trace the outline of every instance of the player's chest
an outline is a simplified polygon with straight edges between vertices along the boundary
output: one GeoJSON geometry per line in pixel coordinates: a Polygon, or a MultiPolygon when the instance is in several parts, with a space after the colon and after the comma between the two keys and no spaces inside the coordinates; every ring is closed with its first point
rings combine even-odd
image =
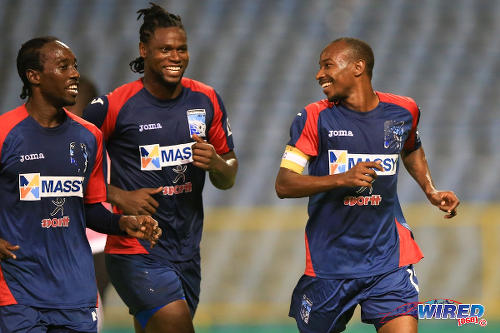
{"type": "Polygon", "coordinates": [[[399,154],[411,130],[412,126],[411,118],[404,115],[398,115],[373,117],[351,117],[341,114],[334,117],[324,117],[320,119],[318,131],[320,150],[325,153],[332,149],[341,150],[346,150],[359,153],[366,152],[370,152],[382,154],[399,154]]]}
{"type": "Polygon", "coordinates": [[[114,138],[115,140],[124,141],[132,145],[137,146],[156,144],[163,145],[174,145],[193,141],[191,137],[194,133],[201,137],[206,138],[208,134],[208,130],[212,121],[213,115],[209,106],[204,104],[184,104],[172,107],[144,106],[131,110],[127,110],[118,116],[114,138]]]}

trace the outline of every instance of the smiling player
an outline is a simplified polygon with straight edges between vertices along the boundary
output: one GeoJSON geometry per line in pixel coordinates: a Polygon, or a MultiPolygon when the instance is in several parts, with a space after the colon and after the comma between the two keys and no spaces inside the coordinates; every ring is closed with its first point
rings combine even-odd
{"type": "Polygon", "coordinates": [[[316,78],[328,98],[309,105],[295,117],[291,127],[291,138],[287,145],[276,181],[276,192],[280,198],[302,197],[309,196],[309,219],[305,229],[306,268],[293,293],[289,316],[295,318],[300,332],[340,332],[344,330],[357,305],[361,305],[362,322],[373,324],[379,332],[417,332],[416,312],[408,311],[404,304],[418,301],[418,286],[412,265],[423,257],[403,216],[396,192],[398,167],[400,158],[409,172],[421,187],[431,203],[447,213],[446,218],[455,216],[459,200],[453,192],[435,190],[417,131],[420,110],[411,98],[373,91],[371,81],[374,59],[372,50],[365,42],[351,38],[340,38],[329,44],[321,53],[316,78]],[[308,163],[309,175],[301,175],[308,163]]]}

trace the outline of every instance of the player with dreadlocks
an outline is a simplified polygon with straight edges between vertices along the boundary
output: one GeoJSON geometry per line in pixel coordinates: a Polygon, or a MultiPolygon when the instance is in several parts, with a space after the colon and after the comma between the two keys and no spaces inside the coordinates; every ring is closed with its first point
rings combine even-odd
{"type": "Polygon", "coordinates": [[[149,249],[144,242],[127,237],[109,236],[106,247],[106,262],[111,281],[133,316],[136,332],[194,332],[192,321],[199,299],[201,275],[200,270],[200,244],[203,222],[202,191],[207,171],[212,184],[219,189],[228,189],[233,185],[237,169],[237,164],[230,127],[222,100],[213,88],[194,80],[183,77],[189,60],[186,34],[180,17],[172,14],[155,4],[139,11],[138,19],[144,18],[140,30],[139,57],[129,64],[134,72],[143,73],[143,77],[120,87],[108,94],[94,99],[84,111],[84,117],[98,126],[103,132],[111,161],[111,178],[108,190],[108,199],[118,211],[128,214],[135,212],[153,215],[164,231],[155,249],[149,249]]]}

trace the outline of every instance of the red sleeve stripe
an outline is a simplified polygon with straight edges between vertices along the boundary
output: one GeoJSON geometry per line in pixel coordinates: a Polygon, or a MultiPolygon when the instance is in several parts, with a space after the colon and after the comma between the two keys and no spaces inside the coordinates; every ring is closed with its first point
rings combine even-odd
{"type": "Polygon", "coordinates": [[[10,131],[18,124],[23,120],[27,118],[29,115],[24,104],[0,116],[0,158],[1,156],[2,149],[5,139],[10,131]]]}
{"type": "Polygon", "coordinates": [[[143,88],[143,83],[141,78],[137,80],[126,84],[116,89],[112,92],[107,95],[108,101],[108,108],[107,112],[106,117],[101,127],[105,140],[107,140],[115,128],[117,118],[120,111],[124,104],[133,96],[143,88]]]}
{"type": "Polygon", "coordinates": [[[210,140],[210,142],[214,147],[216,151],[219,155],[227,153],[230,150],[228,144],[227,145],[226,133],[223,128],[222,121],[223,113],[220,106],[214,89],[211,87],[198,81],[193,80],[188,78],[183,78],[181,82],[184,87],[196,92],[200,92],[207,96],[212,103],[214,109],[214,113],[212,121],[211,126],[208,132],[208,137],[210,140]]]}
{"type": "Polygon", "coordinates": [[[80,124],[93,134],[96,140],[97,151],[96,153],[95,162],[88,182],[84,199],[85,203],[90,204],[106,201],[106,183],[104,178],[103,161],[103,139],[101,131],[96,126],[68,111],[65,113],[73,120],[80,124]]]}
{"type": "Polygon", "coordinates": [[[307,114],[306,122],[303,129],[301,134],[295,145],[296,147],[304,153],[310,156],[317,156],[318,154],[319,137],[318,136],[318,123],[319,115],[323,110],[327,109],[330,105],[326,100],[323,100],[310,104],[304,108],[307,114]]]}
{"type": "Polygon", "coordinates": [[[405,144],[405,149],[411,149],[415,144],[416,132],[419,119],[419,109],[416,103],[412,98],[403,96],[396,95],[388,93],[376,92],[379,98],[380,102],[394,104],[399,106],[409,111],[412,117],[412,128],[410,132],[407,140],[405,144]]]}

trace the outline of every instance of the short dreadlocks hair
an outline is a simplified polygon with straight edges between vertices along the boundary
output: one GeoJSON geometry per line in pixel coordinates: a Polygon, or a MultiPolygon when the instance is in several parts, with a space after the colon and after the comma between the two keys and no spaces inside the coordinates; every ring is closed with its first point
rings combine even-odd
{"type": "MultiPolygon", "coordinates": [[[[150,2],[151,6],[150,8],[141,9],[137,11],[138,15],[137,20],[143,17],[143,23],[140,28],[140,42],[146,43],[150,40],[157,28],[177,27],[184,30],[184,28],[180,16],[170,13],[157,4],[150,2]]],[[[144,57],[139,57],[130,62],[129,66],[133,72],[142,73],[144,72],[144,57]]]]}

